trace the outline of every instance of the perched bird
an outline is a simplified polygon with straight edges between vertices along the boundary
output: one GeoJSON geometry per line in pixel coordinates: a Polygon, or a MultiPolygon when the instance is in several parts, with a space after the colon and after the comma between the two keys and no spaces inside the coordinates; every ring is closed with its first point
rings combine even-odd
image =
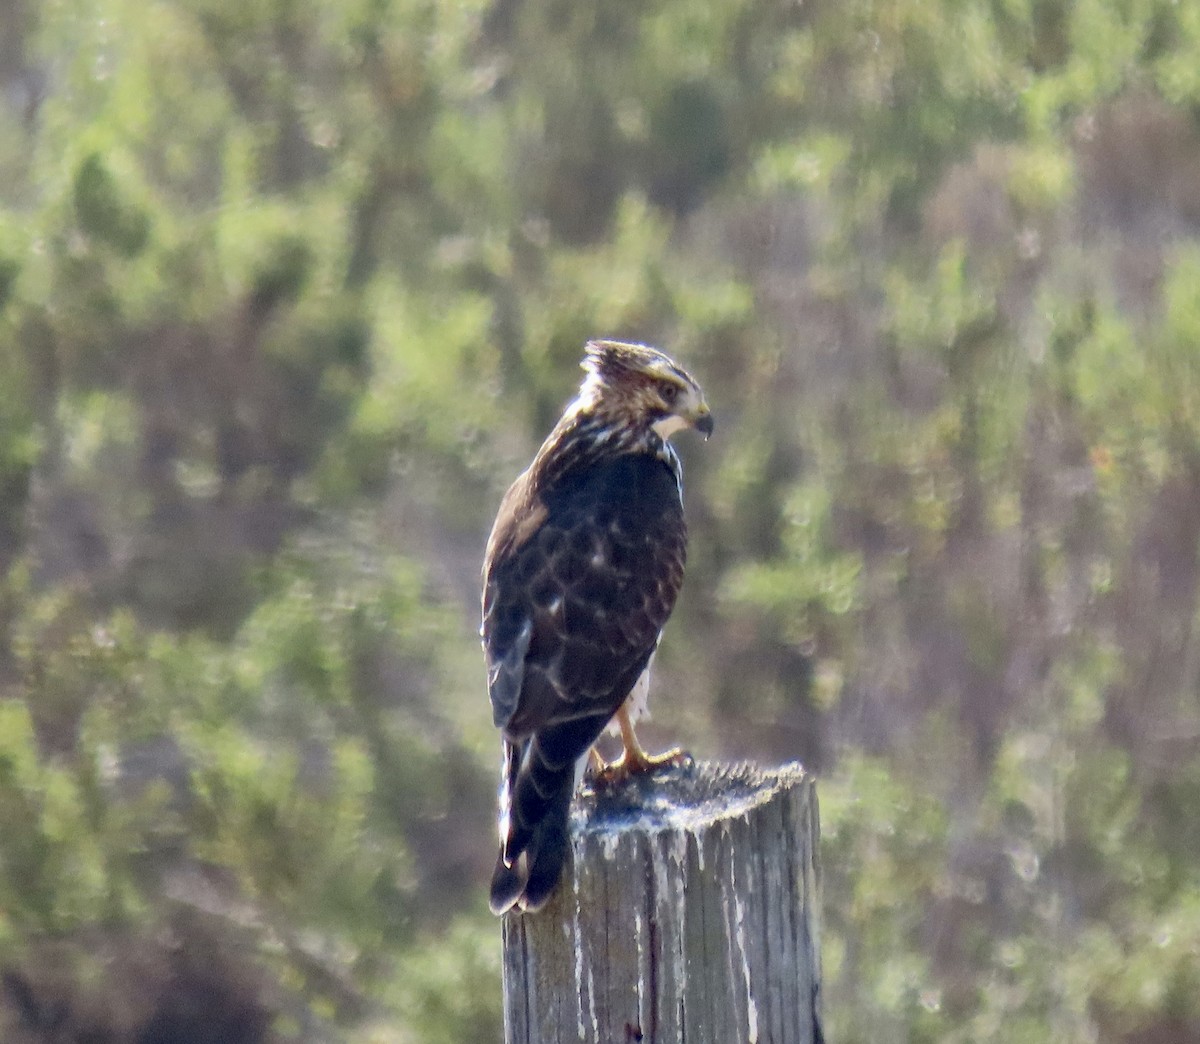
{"type": "Polygon", "coordinates": [[[632,723],[644,711],[649,665],[683,580],[687,536],[682,503],[681,465],[667,438],[689,425],[708,437],[714,428],[709,408],[695,379],[663,353],[648,346],[595,340],[587,345],[582,386],[524,473],[507,489],[485,553],[482,634],[494,721],[504,737],[499,819],[500,849],[491,885],[490,906],[498,914],[516,905],[529,912],[541,908],[554,891],[568,851],[568,807],[589,755],[599,763],[592,745],[611,722],[620,730],[625,752],[601,773],[609,780],[679,758],[678,750],[652,758],[639,746],[632,723]]]}

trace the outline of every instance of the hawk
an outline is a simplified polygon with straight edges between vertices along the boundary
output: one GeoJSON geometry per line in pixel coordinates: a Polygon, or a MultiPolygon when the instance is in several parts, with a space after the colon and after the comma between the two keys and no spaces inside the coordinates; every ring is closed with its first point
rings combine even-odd
{"type": "Polygon", "coordinates": [[[568,811],[574,791],[596,740],[611,723],[619,729],[625,750],[617,762],[602,769],[607,779],[645,770],[681,756],[677,750],[653,758],[642,749],[632,723],[644,711],[649,666],[683,580],[686,546],[680,461],[667,439],[687,426],[709,437],[714,423],[698,382],[664,353],[644,345],[595,340],[586,346],[581,387],[525,472],[507,489],[490,535],[485,556],[482,635],[494,723],[502,732],[504,750],[499,815],[500,849],[490,889],[490,908],[499,915],[515,905],[528,912],[540,909],[553,893],[568,851],[568,811]]]}

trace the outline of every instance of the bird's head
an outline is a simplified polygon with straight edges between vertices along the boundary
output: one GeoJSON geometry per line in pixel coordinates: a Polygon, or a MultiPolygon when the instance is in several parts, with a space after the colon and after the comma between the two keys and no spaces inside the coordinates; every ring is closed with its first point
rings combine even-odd
{"type": "Polygon", "coordinates": [[[693,427],[708,438],[713,430],[713,419],[703,393],[695,379],[663,352],[648,346],[607,340],[589,341],[582,365],[587,374],[581,387],[580,400],[602,411],[622,414],[631,427],[649,426],[664,440],[685,427],[693,427]]]}

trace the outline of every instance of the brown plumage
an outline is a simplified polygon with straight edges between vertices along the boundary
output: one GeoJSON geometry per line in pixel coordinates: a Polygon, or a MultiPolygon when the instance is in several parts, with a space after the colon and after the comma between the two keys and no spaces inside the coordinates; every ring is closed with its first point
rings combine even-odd
{"type": "Polygon", "coordinates": [[[491,908],[499,914],[513,905],[538,910],[554,891],[567,851],[569,806],[581,765],[596,739],[616,715],[627,751],[609,774],[642,770],[663,759],[649,758],[636,742],[626,702],[646,671],[682,583],[686,550],[679,460],[666,440],[675,431],[690,425],[707,435],[713,430],[710,412],[697,383],[663,353],[645,346],[598,340],[587,345],[584,384],[531,463],[505,494],[488,543],[484,568],[483,639],[494,720],[504,739],[504,760],[500,802],[500,851],[491,887],[491,908]]]}

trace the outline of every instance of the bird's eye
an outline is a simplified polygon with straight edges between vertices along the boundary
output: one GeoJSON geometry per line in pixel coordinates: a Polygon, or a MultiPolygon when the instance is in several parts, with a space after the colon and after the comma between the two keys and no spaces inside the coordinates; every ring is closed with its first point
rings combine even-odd
{"type": "Polygon", "coordinates": [[[674,405],[678,398],[681,390],[679,386],[673,383],[666,383],[662,385],[660,393],[663,400],[666,405],[670,406],[674,405]]]}

